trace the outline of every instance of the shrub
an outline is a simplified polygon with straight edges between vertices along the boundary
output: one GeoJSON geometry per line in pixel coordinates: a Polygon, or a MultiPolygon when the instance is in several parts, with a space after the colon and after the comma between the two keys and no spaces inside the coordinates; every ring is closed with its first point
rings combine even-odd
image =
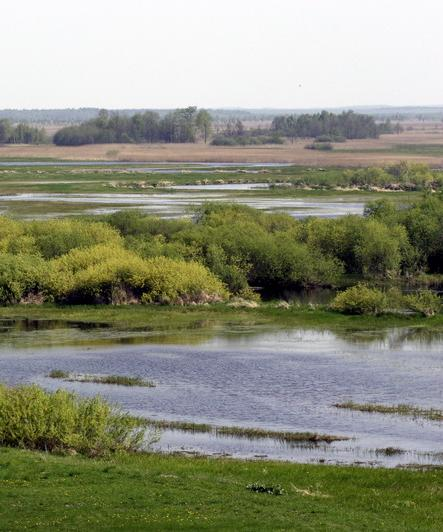
{"type": "Polygon", "coordinates": [[[165,257],[157,257],[145,260],[122,248],[117,247],[113,249],[101,245],[83,249],[77,249],[53,261],[50,282],[52,291],[58,299],[71,302],[92,303],[109,303],[116,304],[141,301],[145,303],[199,303],[223,300],[228,294],[222,283],[206,268],[201,264],[170,259],[165,257]]]}
{"type": "Polygon", "coordinates": [[[42,290],[44,278],[47,272],[45,262],[40,257],[35,256],[4,254],[0,256],[0,305],[6,305],[19,303],[21,299],[32,293],[36,293],[42,290]]]}
{"type": "Polygon", "coordinates": [[[104,400],[98,397],[83,399],[75,394],[62,390],[51,393],[33,385],[14,388],[0,386],[0,445],[39,450],[64,452],[73,450],[91,456],[99,456],[118,451],[135,450],[140,447],[145,431],[127,416],[111,406],[104,400]]]}
{"type": "Polygon", "coordinates": [[[415,294],[408,295],[404,297],[404,301],[408,309],[421,314],[426,317],[430,317],[434,315],[440,311],[442,306],[440,297],[434,292],[430,290],[423,290],[415,294]]]}
{"type": "Polygon", "coordinates": [[[386,311],[388,306],[388,302],[387,298],[383,292],[377,289],[368,287],[362,284],[358,284],[336,295],[330,306],[331,309],[345,314],[366,314],[377,315],[386,311]]]}
{"type": "Polygon", "coordinates": [[[206,268],[202,265],[194,262],[177,261],[163,257],[157,257],[146,261],[146,269],[143,281],[143,291],[142,302],[147,303],[151,302],[172,303],[180,304],[193,302],[198,303],[221,301],[227,297],[228,293],[222,283],[206,268]]]}
{"type": "Polygon", "coordinates": [[[305,146],[305,149],[315,150],[324,151],[332,151],[333,149],[333,145],[329,142],[315,142],[305,146]]]}
{"type": "Polygon", "coordinates": [[[84,248],[99,244],[105,244],[111,247],[120,246],[123,242],[121,235],[113,228],[105,223],[97,222],[88,222],[80,220],[50,220],[34,222],[26,226],[26,232],[35,239],[35,245],[44,258],[51,259],[62,255],[75,248],[84,248]]]}
{"type": "Polygon", "coordinates": [[[280,484],[274,485],[269,485],[261,483],[253,483],[247,485],[246,488],[251,491],[258,493],[269,494],[269,495],[280,496],[285,494],[285,491],[280,484]]]}

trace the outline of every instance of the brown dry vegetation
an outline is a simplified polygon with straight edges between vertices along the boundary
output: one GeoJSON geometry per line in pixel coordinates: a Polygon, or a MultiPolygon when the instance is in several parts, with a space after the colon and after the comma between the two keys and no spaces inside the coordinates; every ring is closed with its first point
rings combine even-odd
{"type": "Polygon", "coordinates": [[[0,147],[0,158],[51,158],[73,160],[168,162],[268,162],[292,163],[309,166],[361,166],[382,165],[404,160],[428,163],[433,166],[443,166],[443,127],[437,122],[431,127],[426,124],[400,134],[384,135],[377,139],[353,140],[335,146],[336,151],[326,152],[305,149],[306,139],[280,145],[246,146],[231,147],[213,146],[201,144],[120,144],[90,145],[75,147],[58,147],[54,145],[5,145],[0,147]],[[436,153],[422,154],[418,153],[396,152],[396,145],[430,145],[434,144],[442,149],[436,153]]]}

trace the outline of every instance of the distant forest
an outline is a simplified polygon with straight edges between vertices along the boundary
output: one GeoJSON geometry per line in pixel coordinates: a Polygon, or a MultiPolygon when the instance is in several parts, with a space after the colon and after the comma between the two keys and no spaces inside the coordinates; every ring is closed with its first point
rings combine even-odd
{"type": "MultiPolygon", "coordinates": [[[[269,117],[265,124],[259,124],[251,128],[251,124],[227,114],[224,119],[216,122],[210,111],[192,106],[163,113],[152,111],[140,112],[130,115],[102,110],[93,118],[80,123],[66,126],[58,130],[53,137],[54,144],[61,146],[76,146],[90,144],[121,143],[193,143],[201,141],[223,146],[262,144],[282,144],[285,138],[293,140],[297,138],[314,138],[321,143],[311,145],[316,149],[329,147],[325,142],[338,142],[350,139],[376,138],[383,133],[394,133],[394,128],[389,119],[377,123],[373,116],[347,111],[336,114],[326,111],[310,114],[291,114],[269,117]]],[[[37,144],[49,141],[43,128],[24,123],[15,124],[9,119],[2,118],[0,122],[0,144],[16,143],[37,144]]]]}
{"type": "Polygon", "coordinates": [[[212,118],[206,110],[198,110],[195,106],[171,111],[162,117],[157,112],[149,111],[135,114],[129,117],[118,113],[110,113],[105,110],[101,110],[97,118],[83,123],[77,126],[64,127],[55,134],[53,140],[56,145],[70,146],[100,143],[128,143],[132,142],[141,143],[146,142],[153,143],[157,142],[174,143],[194,143],[200,138],[206,142],[211,132],[212,118]]]}
{"type": "MultiPolygon", "coordinates": [[[[91,108],[43,109],[0,109],[0,119],[6,119],[14,123],[21,123],[55,125],[79,124],[97,118],[101,108],[89,107],[91,108]]],[[[337,114],[351,109],[358,113],[372,116],[377,120],[384,120],[389,118],[396,121],[411,120],[443,120],[443,106],[403,106],[360,106],[350,107],[342,108],[324,108],[330,112],[337,114]]],[[[228,108],[224,109],[207,109],[215,123],[231,120],[256,121],[271,121],[275,116],[288,115],[314,114],[322,112],[322,108],[303,109],[291,108],[285,109],[265,108],[259,109],[228,108]]],[[[129,117],[135,114],[142,114],[148,111],[152,111],[162,117],[170,113],[172,109],[153,109],[143,108],[141,109],[118,109],[108,110],[111,114],[116,113],[120,115],[129,117]]]]}
{"type": "MultiPolygon", "coordinates": [[[[100,143],[162,142],[167,143],[193,143],[203,139],[206,143],[212,132],[213,119],[208,111],[194,107],[189,107],[170,112],[162,117],[157,113],[150,111],[136,114],[130,117],[102,110],[97,118],[85,122],[79,125],[62,128],[54,136],[53,140],[56,145],[71,146],[100,143]]],[[[228,120],[223,128],[211,142],[216,145],[241,145],[250,144],[283,143],[282,137],[295,138],[322,137],[326,135],[334,139],[376,138],[381,133],[392,133],[392,127],[388,121],[377,125],[373,117],[348,111],[338,115],[324,111],[316,114],[291,115],[275,117],[270,128],[251,130],[246,129],[241,120],[228,120]]]]}
{"type": "Polygon", "coordinates": [[[0,119],[0,144],[40,144],[48,141],[47,136],[44,129],[31,126],[27,124],[21,123],[14,125],[7,119],[0,119]]]}
{"type": "Polygon", "coordinates": [[[368,115],[356,113],[352,111],[343,112],[340,114],[334,114],[323,110],[321,113],[296,115],[295,114],[275,117],[272,122],[272,130],[276,133],[291,138],[303,138],[329,136],[333,139],[353,139],[376,138],[382,133],[392,133],[393,129],[389,120],[380,124],[376,124],[375,119],[368,115]]]}

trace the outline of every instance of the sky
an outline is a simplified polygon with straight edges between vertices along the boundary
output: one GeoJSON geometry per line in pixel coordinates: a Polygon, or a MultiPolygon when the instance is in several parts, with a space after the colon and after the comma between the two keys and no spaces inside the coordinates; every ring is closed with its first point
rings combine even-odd
{"type": "Polygon", "coordinates": [[[424,105],[443,104],[443,29],[443,0],[104,0],[2,0],[0,10],[0,108],[53,108],[76,107],[137,108],[172,108],[193,105],[201,107],[290,108],[328,107],[367,105],[424,105]]]}

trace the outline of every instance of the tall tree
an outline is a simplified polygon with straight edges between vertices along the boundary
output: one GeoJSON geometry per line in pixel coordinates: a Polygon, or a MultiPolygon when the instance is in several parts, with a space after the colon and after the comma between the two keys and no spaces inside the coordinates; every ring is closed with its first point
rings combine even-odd
{"type": "Polygon", "coordinates": [[[207,140],[212,130],[212,117],[208,111],[202,108],[196,115],[196,124],[197,128],[203,137],[206,145],[207,140]]]}

